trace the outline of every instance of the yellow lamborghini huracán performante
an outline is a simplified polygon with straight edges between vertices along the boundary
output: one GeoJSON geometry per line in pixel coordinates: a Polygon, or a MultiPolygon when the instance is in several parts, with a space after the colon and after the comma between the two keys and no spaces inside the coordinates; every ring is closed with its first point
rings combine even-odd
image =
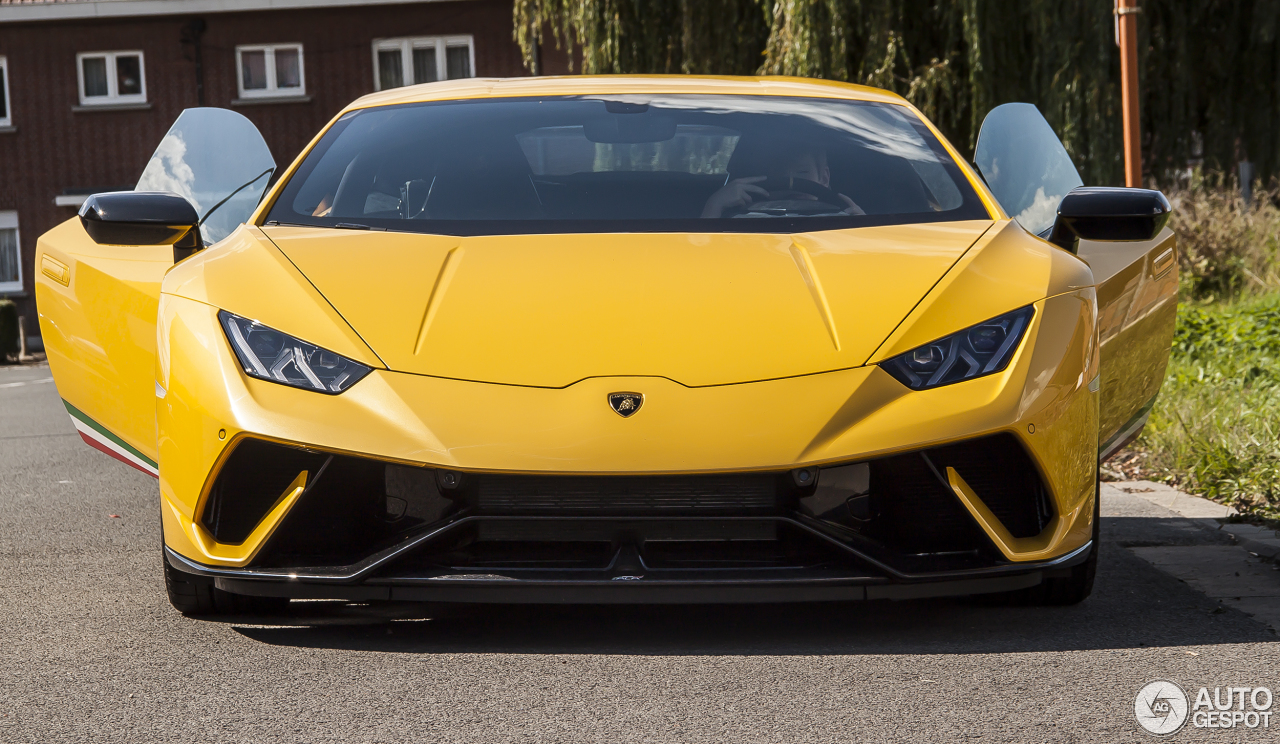
{"type": "Polygon", "coordinates": [[[188,109],[159,144],[134,191],[99,194],[38,242],[38,306],[49,361],[67,410],[87,443],[158,478],[168,596],[183,613],[262,611],[296,598],[473,602],[733,602],[896,598],[985,593],[1020,602],[1069,605],[1089,595],[1098,559],[1098,464],[1141,429],[1161,383],[1173,329],[1177,272],[1168,201],[1157,191],[1084,187],[1063,147],[1033,105],[1007,104],[990,112],[976,147],[976,171],[905,99],[877,89],[787,78],[571,77],[451,81],[372,94],[345,108],[282,173],[250,122],[226,109],[188,109]]]}

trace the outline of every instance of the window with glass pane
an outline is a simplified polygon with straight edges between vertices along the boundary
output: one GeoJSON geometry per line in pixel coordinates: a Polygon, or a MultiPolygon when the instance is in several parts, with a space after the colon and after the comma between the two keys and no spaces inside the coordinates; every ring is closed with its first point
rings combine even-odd
{"type": "Polygon", "coordinates": [[[471,69],[470,46],[451,46],[447,46],[446,53],[447,77],[451,79],[467,78],[472,76],[471,69]]]}
{"type": "Polygon", "coordinates": [[[298,88],[302,87],[300,50],[296,48],[277,48],[274,55],[276,82],[276,86],[281,89],[298,88]]]}
{"type": "Polygon", "coordinates": [[[414,48],[413,53],[413,80],[414,84],[433,82],[438,80],[436,57],[436,49],[433,44],[430,48],[414,48]]]}
{"type": "Polygon", "coordinates": [[[272,44],[236,47],[236,51],[239,68],[239,92],[242,97],[258,98],[293,97],[303,100],[305,92],[305,76],[302,44],[272,44]]]}
{"type": "Polygon", "coordinates": [[[80,103],[87,105],[108,105],[141,103],[146,101],[145,72],[143,54],[137,51],[115,51],[111,52],[93,52],[76,54],[80,86],[80,103]]]}
{"type": "Polygon", "coordinates": [[[241,55],[242,85],[244,90],[264,90],[268,88],[266,69],[266,50],[256,50],[254,51],[243,51],[241,55]]]}
{"type": "Polygon", "coordinates": [[[84,84],[84,97],[106,97],[110,95],[108,86],[107,57],[85,57],[82,61],[84,84]]]}
{"type": "Polygon", "coordinates": [[[138,95],[142,94],[141,60],[139,56],[133,55],[120,55],[115,58],[117,78],[117,94],[122,96],[129,95],[138,95]]]}
{"type": "Polygon", "coordinates": [[[381,50],[377,53],[379,69],[379,89],[388,89],[404,86],[403,74],[400,50],[381,50]]]}
{"type": "Polygon", "coordinates": [[[0,228],[0,285],[20,283],[19,263],[20,257],[16,228],[0,228]]]}
{"type": "Polygon", "coordinates": [[[0,57],[0,124],[7,124],[9,119],[8,101],[7,94],[7,65],[4,59],[0,57]]]}
{"type": "Polygon", "coordinates": [[[376,79],[379,91],[405,85],[429,83],[441,80],[470,77],[474,74],[472,68],[472,41],[470,36],[451,37],[422,37],[378,40],[374,42],[376,69],[376,79]]]}

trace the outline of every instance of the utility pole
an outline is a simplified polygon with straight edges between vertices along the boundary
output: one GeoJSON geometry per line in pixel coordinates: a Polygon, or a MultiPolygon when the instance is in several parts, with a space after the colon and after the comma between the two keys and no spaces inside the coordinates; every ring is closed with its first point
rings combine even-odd
{"type": "Polygon", "coordinates": [[[1138,62],[1137,49],[1137,15],[1142,11],[1135,0],[1115,0],[1116,42],[1120,49],[1126,187],[1142,187],[1141,143],[1140,136],[1138,62]]]}

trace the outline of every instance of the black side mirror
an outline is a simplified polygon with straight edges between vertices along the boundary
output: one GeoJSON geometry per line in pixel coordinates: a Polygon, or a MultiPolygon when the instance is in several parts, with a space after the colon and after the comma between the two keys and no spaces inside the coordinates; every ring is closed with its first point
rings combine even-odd
{"type": "Polygon", "coordinates": [[[184,198],[174,193],[122,191],[96,194],[89,197],[79,211],[80,220],[87,233],[98,244],[139,246],[173,245],[175,263],[204,247],[199,230],[199,217],[195,208],[184,198]]]}
{"type": "Polygon", "coordinates": [[[1079,187],[1066,194],[1059,204],[1056,218],[1047,240],[1073,253],[1078,249],[1078,239],[1100,241],[1145,241],[1154,239],[1164,227],[1173,211],[1166,197],[1159,191],[1131,188],[1091,187],[1079,187]]]}

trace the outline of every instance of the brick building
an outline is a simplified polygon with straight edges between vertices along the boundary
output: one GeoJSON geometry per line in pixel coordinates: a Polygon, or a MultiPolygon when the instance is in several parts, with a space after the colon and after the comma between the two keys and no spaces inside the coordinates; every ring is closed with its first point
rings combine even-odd
{"type": "MultiPolygon", "coordinates": [[[[35,309],[33,263],[37,236],[74,215],[88,193],[132,187],[157,143],[183,109],[200,105],[231,108],[247,116],[262,132],[279,166],[286,166],[334,114],[356,97],[380,89],[450,77],[527,75],[512,36],[511,0],[127,0],[0,0],[0,296],[16,300],[29,339],[39,334],[35,309]]],[[[564,67],[548,59],[544,68],[564,67]]]]}

